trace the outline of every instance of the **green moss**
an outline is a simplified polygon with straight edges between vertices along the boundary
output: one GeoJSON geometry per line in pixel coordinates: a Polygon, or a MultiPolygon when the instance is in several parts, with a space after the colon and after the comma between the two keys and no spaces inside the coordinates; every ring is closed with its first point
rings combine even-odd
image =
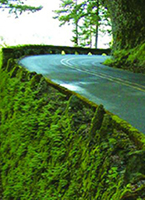
{"type": "Polygon", "coordinates": [[[103,63],[104,65],[108,65],[109,66],[113,65],[113,60],[114,62],[113,58],[110,58],[106,59],[103,63]]]}
{"type": "Polygon", "coordinates": [[[96,54],[100,55],[103,53],[107,54],[106,55],[110,54],[111,49],[93,49],[77,47],[58,46],[49,45],[20,45],[16,46],[11,46],[6,48],[2,48],[3,58],[2,64],[2,68],[5,68],[7,64],[8,59],[12,58],[15,59],[19,59],[29,55],[33,55],[48,54],[60,54],[65,52],[67,54],[75,54],[77,53],[82,54],[86,54],[89,52],[96,55],[96,54]]]}
{"type": "Polygon", "coordinates": [[[104,63],[106,65],[113,67],[124,69],[139,73],[145,73],[145,43],[142,44],[132,49],[124,50],[118,50],[113,52],[113,57],[106,60],[104,63]]]}
{"type": "Polygon", "coordinates": [[[90,131],[90,136],[91,134],[93,138],[94,137],[96,133],[96,131],[100,129],[101,127],[105,112],[104,107],[103,109],[103,105],[100,105],[96,110],[96,111],[92,120],[90,131]]]}
{"type": "Polygon", "coordinates": [[[137,145],[139,149],[145,149],[145,138],[144,134],[140,132],[135,128],[133,127],[125,121],[114,115],[111,115],[113,120],[114,127],[118,129],[122,130],[127,133],[129,137],[135,144],[136,145],[137,145]]]}
{"type": "Polygon", "coordinates": [[[117,117],[105,111],[101,104],[95,112],[96,105],[77,94],[55,84],[38,74],[30,73],[24,69],[14,66],[9,68],[9,74],[7,70],[0,71],[0,156],[0,185],[0,198],[5,199],[21,199],[25,200],[29,199],[66,200],[72,200],[76,199],[81,200],[111,200],[115,200],[139,198],[145,198],[144,187],[145,183],[144,158],[143,141],[144,137],[125,122],[117,117]]]}
{"type": "Polygon", "coordinates": [[[129,56],[127,60],[130,62],[134,63],[138,63],[140,66],[144,66],[145,68],[145,43],[143,43],[143,44],[138,46],[134,49],[133,49],[131,54],[129,56]]]}

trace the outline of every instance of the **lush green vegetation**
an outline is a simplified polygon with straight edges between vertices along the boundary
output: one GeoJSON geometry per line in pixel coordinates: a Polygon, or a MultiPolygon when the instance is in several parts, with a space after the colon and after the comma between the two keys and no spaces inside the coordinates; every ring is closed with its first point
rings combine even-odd
{"type": "Polygon", "coordinates": [[[111,65],[111,66],[129,70],[136,72],[145,73],[145,64],[144,60],[145,56],[145,25],[144,27],[145,21],[145,5],[144,0],[132,0],[128,1],[122,0],[114,1],[102,0],[102,2],[107,8],[110,14],[110,17],[112,22],[113,44],[113,52],[112,50],[113,59],[107,61],[104,63],[111,65]]]}
{"type": "Polygon", "coordinates": [[[145,43],[141,44],[132,49],[128,49],[118,50],[114,51],[113,57],[105,61],[104,64],[108,65],[112,67],[115,67],[128,70],[139,73],[145,73],[145,43]]]}
{"type": "Polygon", "coordinates": [[[111,22],[108,13],[107,9],[103,6],[101,1],[99,0],[80,0],[61,0],[59,10],[55,10],[55,12],[56,16],[53,18],[59,20],[61,26],[67,23],[70,25],[71,23],[74,27],[72,32],[74,33],[74,34],[71,40],[74,44],[74,46],[83,46],[83,47],[87,46],[91,48],[93,47],[97,48],[98,40],[98,33],[101,32],[102,34],[107,33],[111,33],[111,22]]]}
{"type": "Polygon", "coordinates": [[[111,18],[113,39],[112,54],[113,58],[106,61],[104,64],[119,68],[130,70],[134,72],[145,73],[145,64],[144,60],[145,54],[145,26],[144,28],[145,20],[145,7],[144,0],[134,1],[130,1],[120,0],[116,1],[100,0],[94,1],[86,0],[82,1],[76,0],[75,1],[69,0],[62,0],[61,2],[60,9],[55,11],[56,17],[62,25],[66,23],[74,23],[74,36],[73,40],[76,45],[92,45],[92,39],[95,35],[97,45],[98,27],[102,27],[102,23],[109,25],[111,18]]]}
{"type": "MultiPolygon", "coordinates": [[[[101,104],[94,112],[94,107],[89,106],[75,95],[67,92],[61,92],[60,88],[55,87],[50,82],[45,80],[42,76],[35,73],[30,73],[17,65],[11,57],[6,67],[6,62],[0,70],[0,198],[8,200],[18,199],[27,200],[39,199],[46,200],[112,200],[141,200],[145,199],[145,141],[144,136],[135,132],[133,128],[129,134],[112,120],[115,116],[106,113],[101,104]],[[137,142],[141,140],[141,143],[137,142]]],[[[117,51],[113,51],[115,59],[110,61],[116,67],[130,68],[136,71],[144,72],[144,59],[145,45],[142,43],[144,39],[144,29],[142,29],[144,6],[143,12],[139,12],[138,6],[133,14],[133,19],[139,14],[137,20],[131,20],[132,15],[126,15],[127,20],[120,20],[125,18],[124,13],[128,12],[128,6],[124,8],[124,5],[130,5],[131,11],[138,4],[140,9],[143,1],[141,0],[131,6],[130,4],[122,4],[124,0],[114,1],[107,1],[110,12],[114,13],[114,4],[115,6],[115,18],[112,18],[113,24],[113,32],[117,51]],[[127,30],[132,30],[136,25],[138,21],[138,26],[133,33],[132,38],[127,30]],[[126,28],[125,24],[130,20],[131,24],[126,28]],[[125,42],[123,39],[124,33],[126,33],[125,42]],[[120,32],[118,31],[120,26],[122,28],[120,32]],[[126,12],[120,12],[121,9],[126,12]],[[125,23],[122,25],[118,23],[125,23]],[[137,40],[140,45],[138,46],[137,40]]],[[[19,53],[16,58],[20,57],[19,53]]]]}
{"type": "Polygon", "coordinates": [[[111,116],[104,111],[103,106],[99,106],[96,111],[76,96],[66,92],[59,92],[47,81],[40,75],[26,71],[16,65],[12,58],[6,68],[0,71],[0,148],[0,170],[1,176],[0,180],[1,184],[0,190],[1,198],[10,200],[15,199],[29,200],[36,199],[51,200],[55,199],[68,200],[80,199],[84,200],[97,199],[107,200],[126,199],[138,200],[145,198],[145,178],[144,161],[145,153],[142,147],[135,144],[128,134],[127,134],[117,126],[115,126],[111,116]]]}
{"type": "Polygon", "coordinates": [[[130,49],[134,48],[139,45],[145,42],[145,25],[144,27],[145,21],[145,14],[144,9],[145,11],[145,5],[144,0],[132,0],[128,1],[122,0],[114,1],[116,0],[111,1],[107,0],[101,0],[104,2],[108,9],[112,23],[112,30],[114,43],[113,41],[113,47],[115,50],[130,49]]]}

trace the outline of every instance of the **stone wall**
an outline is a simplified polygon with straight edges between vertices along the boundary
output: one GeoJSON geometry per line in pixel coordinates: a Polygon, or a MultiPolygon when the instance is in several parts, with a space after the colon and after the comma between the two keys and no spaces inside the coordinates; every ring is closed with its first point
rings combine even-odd
{"type": "Polygon", "coordinates": [[[3,64],[6,65],[8,59],[10,58],[17,59],[24,56],[35,55],[52,54],[61,54],[62,52],[66,54],[86,54],[90,53],[94,55],[100,55],[104,53],[108,55],[109,53],[110,55],[111,51],[110,49],[92,49],[88,48],[74,47],[58,46],[44,45],[26,45],[22,46],[16,46],[7,48],[3,48],[2,50],[3,54],[3,64]]]}

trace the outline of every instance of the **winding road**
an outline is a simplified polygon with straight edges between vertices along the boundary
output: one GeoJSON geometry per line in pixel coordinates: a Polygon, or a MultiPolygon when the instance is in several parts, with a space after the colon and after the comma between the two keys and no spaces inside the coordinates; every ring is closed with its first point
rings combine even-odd
{"type": "Polygon", "coordinates": [[[141,74],[137,74],[122,70],[109,67],[101,64],[103,62],[108,58],[107,56],[85,55],[41,55],[37,56],[30,56],[22,59],[18,63],[30,71],[34,71],[42,74],[46,77],[59,84],[69,89],[78,93],[92,101],[98,104],[103,104],[106,109],[113,113],[117,115],[128,122],[137,129],[145,134],[145,75],[141,74]]]}

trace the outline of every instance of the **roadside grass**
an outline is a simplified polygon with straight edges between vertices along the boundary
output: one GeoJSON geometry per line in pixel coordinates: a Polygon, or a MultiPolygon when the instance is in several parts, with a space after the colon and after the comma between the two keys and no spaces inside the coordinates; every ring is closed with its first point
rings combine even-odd
{"type": "Polygon", "coordinates": [[[144,66],[145,68],[145,43],[141,44],[143,45],[140,45],[133,49],[133,50],[129,56],[127,60],[128,61],[133,63],[138,61],[140,65],[140,66],[144,66]]]}

